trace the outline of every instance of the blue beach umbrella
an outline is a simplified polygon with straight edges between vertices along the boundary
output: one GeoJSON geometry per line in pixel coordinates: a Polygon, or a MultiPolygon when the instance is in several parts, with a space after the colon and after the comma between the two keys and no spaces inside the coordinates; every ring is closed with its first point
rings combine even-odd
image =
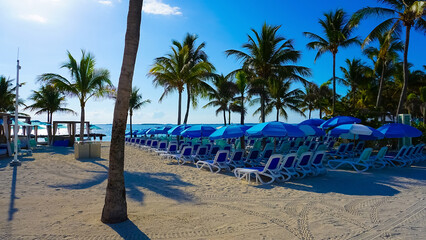
{"type": "Polygon", "coordinates": [[[336,116],[326,121],[322,124],[319,126],[323,129],[325,129],[338,126],[340,125],[347,124],[361,123],[361,120],[357,118],[349,116],[336,116]]]}
{"type": "Polygon", "coordinates": [[[246,135],[248,136],[255,137],[283,137],[287,136],[294,137],[304,137],[305,135],[299,128],[293,125],[274,121],[276,122],[270,122],[262,123],[255,125],[246,131],[246,135]]]}
{"type": "Polygon", "coordinates": [[[297,125],[299,129],[303,131],[304,132],[306,136],[324,136],[325,134],[325,132],[321,129],[315,126],[311,125],[306,125],[300,124],[298,125],[297,125]]]}
{"type": "Polygon", "coordinates": [[[391,124],[386,124],[376,130],[380,131],[383,134],[385,138],[394,138],[413,137],[418,137],[422,135],[422,132],[416,128],[409,125],[398,123],[389,123],[391,124]]]}
{"type": "Polygon", "coordinates": [[[375,129],[371,127],[360,124],[346,124],[338,126],[330,131],[330,135],[335,137],[339,137],[347,139],[371,140],[381,139],[385,136],[382,133],[375,129]]]}
{"type": "Polygon", "coordinates": [[[218,139],[236,138],[241,137],[245,134],[246,130],[250,128],[250,126],[240,125],[228,125],[230,126],[225,126],[217,130],[210,135],[209,138],[213,140],[218,139]]]}
{"type": "Polygon", "coordinates": [[[159,127],[155,129],[155,134],[168,134],[168,131],[172,128],[169,126],[162,126],[164,127],[159,127]]]}
{"type": "Polygon", "coordinates": [[[180,133],[191,126],[188,125],[178,125],[168,130],[168,134],[171,135],[178,135],[182,134],[180,133]]]}
{"type": "Polygon", "coordinates": [[[319,126],[325,122],[326,121],[322,119],[318,119],[314,118],[313,119],[309,119],[301,122],[301,123],[298,124],[301,125],[307,125],[314,126],[318,127],[319,126]]]}
{"type": "Polygon", "coordinates": [[[199,137],[209,137],[212,133],[216,131],[216,129],[210,126],[206,125],[194,125],[181,132],[181,134],[180,135],[184,137],[190,137],[194,138],[199,137]]]}

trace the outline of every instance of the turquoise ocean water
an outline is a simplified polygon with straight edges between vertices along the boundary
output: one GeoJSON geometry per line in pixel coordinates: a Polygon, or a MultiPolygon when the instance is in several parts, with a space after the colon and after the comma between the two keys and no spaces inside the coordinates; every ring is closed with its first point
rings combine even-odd
{"type": "MultiPolygon", "coordinates": [[[[94,124],[97,126],[101,128],[102,129],[96,130],[91,130],[91,132],[96,133],[105,134],[106,136],[107,137],[103,137],[102,141],[110,141],[111,139],[112,124],[94,124]]],[[[133,130],[139,130],[143,129],[159,127],[164,126],[175,126],[177,125],[167,124],[133,124],[132,127],[133,130]]],[[[207,124],[210,126],[215,127],[215,128],[224,125],[222,124],[207,124]]],[[[131,125],[127,124],[126,132],[129,131],[130,131],[130,126],[131,125]]]]}

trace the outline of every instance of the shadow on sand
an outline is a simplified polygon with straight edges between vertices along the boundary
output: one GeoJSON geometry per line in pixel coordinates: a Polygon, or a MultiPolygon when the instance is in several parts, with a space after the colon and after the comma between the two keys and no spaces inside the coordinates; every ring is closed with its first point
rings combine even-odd
{"type": "MultiPolygon", "coordinates": [[[[141,188],[147,189],[155,193],[179,202],[188,202],[193,201],[193,197],[177,187],[193,186],[192,184],[182,181],[178,175],[166,172],[154,173],[134,172],[124,171],[125,180],[125,184],[128,197],[143,204],[145,195],[141,188]]],[[[81,189],[87,189],[100,184],[108,179],[108,167],[102,163],[106,159],[91,159],[89,160],[80,160],[83,162],[88,162],[99,166],[106,170],[100,171],[83,170],[87,172],[96,173],[93,177],[82,182],[74,184],[67,184],[49,185],[49,187],[56,188],[60,188],[76,190],[81,189]]]]}
{"type": "Polygon", "coordinates": [[[113,224],[106,224],[110,227],[120,235],[124,240],[135,239],[139,239],[143,240],[145,239],[149,239],[149,237],[145,234],[144,234],[130,219],[126,221],[121,223],[113,224]]]}

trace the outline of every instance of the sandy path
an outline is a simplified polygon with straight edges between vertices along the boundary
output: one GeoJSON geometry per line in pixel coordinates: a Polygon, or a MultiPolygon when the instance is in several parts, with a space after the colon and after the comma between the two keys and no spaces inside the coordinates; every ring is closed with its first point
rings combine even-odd
{"type": "MultiPolygon", "coordinates": [[[[55,153],[50,149],[36,152],[32,157],[25,158],[22,166],[15,168],[7,167],[8,159],[0,159],[0,239],[140,239],[146,236],[153,239],[376,239],[420,239],[426,235],[426,164],[408,168],[378,170],[360,174],[349,171],[331,171],[325,176],[309,178],[286,183],[263,186],[250,185],[237,179],[230,174],[213,174],[203,170],[199,171],[193,166],[180,166],[164,161],[131,147],[126,148],[126,178],[129,221],[115,225],[105,225],[99,221],[104,199],[108,162],[104,159],[80,161],[73,160],[72,149],[57,148],[55,153]]],[[[108,145],[102,147],[102,156],[108,156],[108,145]]]]}

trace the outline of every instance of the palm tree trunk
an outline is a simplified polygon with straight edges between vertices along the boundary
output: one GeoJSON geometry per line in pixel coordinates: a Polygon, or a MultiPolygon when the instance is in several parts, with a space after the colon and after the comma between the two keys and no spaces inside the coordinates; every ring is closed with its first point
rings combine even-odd
{"type": "Polygon", "coordinates": [[[334,117],[335,113],[336,94],[336,87],[335,70],[335,65],[336,57],[336,53],[333,53],[333,92],[332,109],[332,117],[334,117]]]}
{"type": "MultiPolygon", "coordinates": [[[[241,113],[240,124],[243,125],[244,125],[244,116],[245,112],[244,107],[244,94],[242,94],[241,97],[241,113]]],[[[240,139],[240,141],[241,149],[245,150],[245,141],[244,134],[240,139]]]]}
{"type": "Polygon", "coordinates": [[[407,25],[406,28],[406,38],[404,50],[403,63],[403,75],[404,81],[397,110],[396,112],[396,116],[402,112],[406,98],[406,94],[408,86],[408,60],[407,62],[408,56],[408,51],[410,36],[411,25],[407,25]]]}
{"type": "Polygon", "coordinates": [[[276,111],[276,121],[279,121],[279,109],[277,106],[276,111]]]}
{"type": "Polygon", "coordinates": [[[187,107],[184,119],[184,124],[187,124],[188,117],[189,113],[190,105],[191,95],[189,85],[187,85],[187,107]]]}
{"type": "Polygon", "coordinates": [[[307,119],[311,119],[311,109],[309,109],[309,118],[307,119]]]}
{"type": "Polygon", "coordinates": [[[320,108],[319,111],[319,118],[322,119],[322,108],[320,108]]]}
{"type": "Polygon", "coordinates": [[[223,110],[224,126],[225,125],[226,126],[227,125],[226,120],[226,110],[223,110]]]}
{"type": "Polygon", "coordinates": [[[82,100],[81,103],[81,111],[80,128],[80,141],[84,141],[84,127],[85,123],[84,125],[85,119],[85,104],[82,100]]]}
{"type": "Polygon", "coordinates": [[[127,207],[125,186],[124,177],[124,138],[127,120],[128,109],[135,63],[139,44],[141,19],[143,0],[129,0],[129,11],[127,19],[127,26],[122,67],[118,85],[117,99],[115,105],[109,159],[108,181],[106,191],[105,204],[102,213],[101,221],[105,223],[117,223],[127,220],[127,207]]]}
{"type": "Polygon", "coordinates": [[[381,97],[383,86],[384,80],[384,76],[385,68],[386,64],[384,62],[382,65],[382,69],[381,74],[379,86],[378,93],[376,101],[376,109],[378,109],[380,104],[381,97]]]}
{"type": "Polygon", "coordinates": [[[183,92],[179,91],[178,104],[178,119],[177,124],[180,125],[181,125],[181,107],[182,97],[182,93],[183,92]]]}
{"type": "Polygon", "coordinates": [[[131,139],[133,137],[132,124],[132,118],[133,112],[131,108],[130,110],[130,131],[131,139]]]}
{"type": "Polygon", "coordinates": [[[231,111],[232,110],[228,109],[228,123],[230,126],[231,122],[231,111]]]}
{"type": "Polygon", "coordinates": [[[262,93],[260,97],[261,97],[261,121],[263,124],[265,121],[265,101],[263,93],[262,93]]]}

